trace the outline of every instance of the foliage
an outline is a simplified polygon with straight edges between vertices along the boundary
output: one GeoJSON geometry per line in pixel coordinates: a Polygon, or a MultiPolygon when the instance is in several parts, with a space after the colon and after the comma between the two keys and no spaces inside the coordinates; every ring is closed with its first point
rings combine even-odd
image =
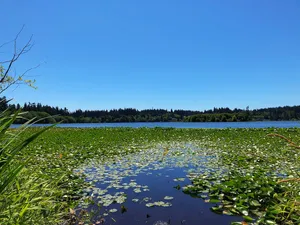
{"type": "MultiPolygon", "coordinates": [[[[214,210],[227,214],[236,213],[243,215],[248,220],[260,218],[262,224],[274,221],[286,224],[297,221],[300,206],[294,201],[299,202],[299,182],[289,182],[277,183],[283,178],[299,177],[298,172],[300,167],[298,151],[288,146],[283,140],[267,136],[267,134],[276,133],[283,135],[292,140],[296,143],[300,141],[300,129],[295,128],[291,129],[189,129],[137,128],[139,129],[122,128],[82,129],[78,128],[53,128],[40,137],[24,151],[20,152],[19,159],[30,158],[24,174],[34,174],[42,170],[43,179],[50,181],[58,177],[63,177],[54,189],[62,192],[56,195],[52,205],[58,208],[64,202],[63,213],[70,207],[74,209],[82,195],[82,190],[85,185],[80,174],[74,174],[74,170],[96,158],[101,162],[105,159],[115,159],[118,155],[122,157],[143,151],[161,142],[171,143],[176,142],[195,142],[200,148],[206,150],[202,153],[217,157],[217,164],[212,165],[215,169],[213,173],[206,172],[198,177],[191,177],[194,183],[192,191],[200,195],[206,195],[205,199],[212,202],[219,201],[214,210]],[[238,205],[236,209],[230,205],[234,206],[233,202],[238,205]],[[210,195],[206,194],[207,189],[210,195]],[[201,193],[205,189],[205,194],[201,193]],[[235,195],[237,199],[233,200],[235,195]]],[[[31,128],[22,134],[23,139],[40,130],[39,128],[31,128]]],[[[166,161],[170,152],[163,148],[158,156],[159,162],[166,152],[165,158],[162,163],[166,161]]],[[[185,193],[189,190],[187,186],[185,193]]]]}
{"type": "Polygon", "coordinates": [[[5,46],[10,46],[13,50],[12,56],[8,59],[6,60],[0,61],[0,94],[4,93],[6,90],[13,86],[24,84],[30,87],[36,88],[34,87],[35,80],[29,79],[26,78],[27,73],[34,69],[38,67],[38,66],[33,67],[28,69],[22,73],[16,75],[13,71],[14,64],[18,61],[21,56],[29,52],[33,46],[32,39],[32,35],[29,39],[21,48],[19,48],[18,43],[18,41],[19,37],[23,30],[24,25],[13,40],[3,44],[0,47],[1,51],[5,46]]]}
{"type": "MultiPolygon", "coordinates": [[[[34,123],[36,118],[34,114],[28,119],[23,119],[24,113],[21,113],[21,108],[11,110],[5,97],[0,98],[0,214],[1,224],[56,224],[61,220],[62,216],[61,209],[63,205],[53,204],[61,192],[58,184],[59,178],[56,178],[51,181],[43,178],[40,171],[32,171],[28,172],[26,163],[30,160],[25,154],[21,159],[20,156],[25,148],[43,133],[51,127],[44,128],[32,133],[22,138],[21,137],[30,125],[34,123]],[[18,120],[23,120],[24,125],[11,131],[10,126],[18,120]]],[[[20,74],[13,72],[16,61],[24,54],[31,50],[32,45],[31,38],[28,41],[20,50],[17,44],[19,36],[23,29],[23,27],[13,41],[0,45],[1,51],[4,46],[13,44],[13,55],[7,60],[0,61],[0,94],[2,94],[8,89],[13,86],[17,86],[23,84],[33,87],[35,81],[30,79],[26,79],[27,73],[36,67],[31,68],[20,74]]],[[[42,117],[46,115],[41,112],[39,116],[42,117]]]]}
{"type": "MultiPolygon", "coordinates": [[[[189,194],[203,197],[208,202],[219,203],[211,208],[213,211],[228,215],[243,215],[247,222],[255,221],[255,224],[299,224],[300,212],[300,186],[299,182],[293,182],[299,180],[300,175],[299,173],[300,163],[298,151],[294,148],[295,142],[288,141],[289,145],[278,145],[278,142],[267,137],[256,139],[252,136],[254,131],[249,130],[247,135],[242,129],[239,135],[237,132],[235,136],[225,136],[223,141],[223,147],[219,154],[221,164],[224,170],[220,173],[215,172],[202,174],[193,180],[193,185],[187,187],[184,191],[189,194]],[[249,143],[252,139],[253,143],[249,143]],[[249,135],[251,139],[247,138],[249,135]]],[[[299,136],[294,136],[293,132],[299,133],[293,129],[287,129],[284,133],[290,137],[299,138],[299,136]]],[[[271,137],[283,136],[278,134],[271,137]]]]}
{"type": "MultiPolygon", "coordinates": [[[[92,123],[115,122],[174,122],[178,121],[191,122],[226,122],[249,121],[274,120],[300,120],[300,106],[268,108],[264,109],[252,110],[221,108],[215,108],[212,110],[207,110],[202,112],[198,111],[184,110],[175,110],[153,109],[139,110],[131,108],[106,110],[85,110],[87,111],[78,110],[71,112],[66,108],[52,107],[47,105],[43,105],[39,103],[32,103],[24,103],[23,109],[29,113],[23,116],[28,119],[35,117],[40,118],[47,117],[46,121],[41,119],[40,123],[53,123],[56,121],[62,121],[65,123],[92,123]],[[50,115],[55,117],[49,117],[50,115]]],[[[12,104],[10,105],[0,105],[0,108],[8,108],[13,112],[22,107],[18,104],[12,104]]],[[[16,123],[22,123],[26,121],[21,119],[16,121],[16,123]]]]}
{"type": "Polygon", "coordinates": [[[21,152],[40,135],[51,127],[48,127],[35,132],[23,139],[19,139],[23,132],[28,128],[28,124],[32,123],[33,120],[28,121],[25,125],[15,130],[8,129],[17,117],[21,116],[21,112],[16,112],[15,114],[11,114],[7,111],[0,112],[0,214],[1,222],[7,224],[37,223],[44,220],[41,218],[47,218],[51,211],[55,211],[59,219],[60,213],[52,208],[54,199],[51,195],[56,191],[51,188],[51,182],[46,182],[36,173],[26,173],[23,168],[26,167],[26,163],[29,158],[25,157],[21,160],[15,160],[21,152]]]}

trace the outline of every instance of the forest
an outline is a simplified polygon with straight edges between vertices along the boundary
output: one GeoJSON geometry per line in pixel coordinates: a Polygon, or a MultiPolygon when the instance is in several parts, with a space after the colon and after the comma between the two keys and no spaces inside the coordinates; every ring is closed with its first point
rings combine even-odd
{"type": "Polygon", "coordinates": [[[55,107],[38,103],[24,103],[24,105],[16,104],[10,104],[10,101],[4,97],[0,98],[0,111],[8,109],[12,112],[14,112],[21,109],[24,114],[22,118],[18,118],[15,123],[23,123],[29,119],[36,118],[39,123],[53,123],[57,122],[70,123],[94,123],[139,122],[229,122],[252,121],[279,121],[300,120],[300,105],[296,106],[289,106],[266,108],[256,109],[250,110],[248,106],[244,109],[231,109],[227,107],[215,108],[208,110],[201,111],[177,109],[176,110],[158,109],[149,109],[139,110],[134,108],[130,108],[105,110],[79,110],[71,111],[66,108],[55,107]]]}

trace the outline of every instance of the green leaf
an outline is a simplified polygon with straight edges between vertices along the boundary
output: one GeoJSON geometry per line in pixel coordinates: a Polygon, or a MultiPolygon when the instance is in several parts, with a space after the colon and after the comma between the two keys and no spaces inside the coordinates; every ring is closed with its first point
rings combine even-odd
{"type": "Polygon", "coordinates": [[[271,220],[266,220],[266,223],[269,224],[275,224],[277,223],[271,220]]]}
{"type": "Polygon", "coordinates": [[[243,216],[243,218],[244,218],[246,222],[250,222],[254,220],[252,217],[248,216],[243,216]]]}
{"type": "Polygon", "coordinates": [[[252,200],[250,203],[250,205],[258,207],[258,206],[262,206],[261,205],[257,200],[252,200]]]}
{"type": "Polygon", "coordinates": [[[217,203],[221,201],[218,199],[209,199],[209,202],[212,203],[217,203]]]}

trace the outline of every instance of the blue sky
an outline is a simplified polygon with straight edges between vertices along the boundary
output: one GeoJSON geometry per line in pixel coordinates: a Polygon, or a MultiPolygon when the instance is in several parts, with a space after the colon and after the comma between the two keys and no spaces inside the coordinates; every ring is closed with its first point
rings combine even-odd
{"type": "MultiPolygon", "coordinates": [[[[131,107],[142,109],[148,108],[181,109],[196,109],[201,110],[216,107],[244,108],[249,105],[251,109],[264,107],[290,105],[299,105],[300,95],[299,89],[300,79],[300,0],[262,0],[243,1],[237,0],[196,0],[192,1],[164,0],[141,1],[125,0],[108,1],[100,0],[81,1],[75,0],[28,1],[14,0],[1,0],[1,19],[0,44],[12,39],[24,23],[25,28],[20,39],[20,45],[33,34],[35,45],[32,51],[22,57],[15,66],[17,73],[41,63],[40,67],[28,75],[36,79],[37,91],[23,86],[5,93],[9,97],[13,97],[15,103],[36,102],[72,109],[105,109],[131,107]]],[[[13,50],[5,47],[0,54],[0,62],[13,50]]]]}

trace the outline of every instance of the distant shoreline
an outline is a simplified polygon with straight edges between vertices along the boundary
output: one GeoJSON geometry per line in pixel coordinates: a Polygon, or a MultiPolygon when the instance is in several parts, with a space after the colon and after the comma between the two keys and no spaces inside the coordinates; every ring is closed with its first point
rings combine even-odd
{"type": "MultiPolygon", "coordinates": [[[[248,121],[195,121],[197,122],[189,121],[154,121],[156,122],[150,121],[144,121],[122,122],[74,122],[76,123],[70,122],[63,122],[60,124],[120,124],[143,123],[244,123],[263,122],[299,122],[300,124],[300,120],[250,120],[248,121]]],[[[25,123],[23,123],[15,123],[12,125],[21,125],[25,123]]],[[[52,123],[35,123],[38,124],[42,124],[40,125],[47,124],[54,124],[52,123]]]]}
{"type": "MultiPolygon", "coordinates": [[[[236,128],[300,128],[300,121],[247,121],[243,122],[134,122],[102,123],[60,123],[55,127],[64,128],[163,128],[179,128],[177,129],[184,128],[206,129],[213,128],[211,129],[236,128]]],[[[49,126],[52,124],[35,124],[31,127],[44,127],[49,126]]],[[[22,124],[13,124],[11,128],[18,128],[22,124]]]]}
{"type": "Polygon", "coordinates": [[[249,109],[249,105],[244,109],[239,109],[237,108],[231,109],[227,107],[215,108],[203,111],[193,110],[174,109],[169,110],[163,109],[148,109],[140,110],[133,108],[123,108],[107,110],[83,110],[79,109],[75,111],[70,111],[66,108],[55,107],[38,103],[26,103],[22,106],[13,104],[8,104],[5,97],[2,98],[2,110],[8,110],[13,113],[19,110],[23,111],[22,117],[16,119],[16,124],[22,124],[29,120],[34,119],[40,123],[50,124],[60,122],[71,124],[72,123],[132,123],[137,122],[141,123],[148,122],[212,122],[216,123],[221,122],[242,122],[265,121],[300,121],[300,105],[255,109],[249,109]]]}

